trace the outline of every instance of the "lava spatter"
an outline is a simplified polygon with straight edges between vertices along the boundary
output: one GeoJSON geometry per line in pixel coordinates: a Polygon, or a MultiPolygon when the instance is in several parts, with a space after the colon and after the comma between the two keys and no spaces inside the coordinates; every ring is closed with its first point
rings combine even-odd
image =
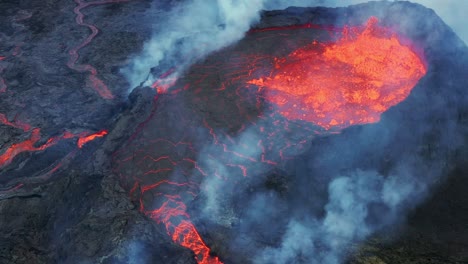
{"type": "Polygon", "coordinates": [[[80,44],[69,51],[70,58],[67,63],[68,67],[79,72],[89,72],[88,81],[93,88],[102,98],[107,99],[113,99],[114,95],[112,93],[102,80],[97,76],[98,74],[97,70],[92,66],[88,64],[76,64],[79,58],[79,50],[86,46],[95,38],[99,31],[95,25],[89,24],[84,22],[84,14],[80,11],[83,9],[90,6],[107,4],[112,3],[128,2],[132,0],[106,0],[86,2],[82,0],[74,0],[78,5],[73,9],[76,16],[75,20],[78,25],[87,27],[91,30],[91,34],[80,44]]]}
{"type": "Polygon", "coordinates": [[[363,31],[356,28],[345,28],[342,39],[332,44],[321,44],[314,42],[293,52],[289,56],[282,58],[275,58],[274,69],[271,75],[251,80],[247,83],[256,85],[267,90],[266,99],[277,106],[280,113],[289,119],[302,120],[314,123],[326,129],[343,128],[351,125],[377,122],[384,111],[402,101],[408,96],[411,90],[426,72],[425,66],[421,59],[408,47],[403,45],[396,36],[384,28],[377,26],[378,20],[372,17],[363,31]]]}

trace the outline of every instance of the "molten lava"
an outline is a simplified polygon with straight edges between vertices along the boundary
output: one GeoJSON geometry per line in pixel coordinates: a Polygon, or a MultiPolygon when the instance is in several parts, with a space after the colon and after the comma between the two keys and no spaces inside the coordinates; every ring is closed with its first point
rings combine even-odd
{"type": "MultiPolygon", "coordinates": [[[[189,216],[186,212],[186,205],[180,200],[180,196],[176,195],[165,195],[166,200],[160,208],[152,211],[148,212],[149,216],[158,223],[163,223],[165,226],[169,236],[171,237],[173,241],[184,247],[191,249],[195,254],[197,263],[202,264],[223,264],[217,257],[210,256],[210,249],[204,242],[194,226],[190,221],[189,216]]],[[[163,182],[165,183],[178,185],[177,183],[163,182]]]]}
{"type": "MultiPolygon", "coordinates": [[[[6,166],[10,164],[17,155],[24,152],[33,152],[42,151],[58,143],[60,140],[73,138],[78,137],[77,145],[80,148],[89,141],[93,140],[98,137],[102,137],[106,135],[108,131],[104,130],[93,134],[88,134],[88,132],[84,132],[79,134],[73,134],[67,131],[60,136],[56,137],[49,138],[45,143],[39,146],[35,146],[37,142],[41,139],[40,128],[32,129],[30,138],[21,142],[13,144],[2,153],[0,155],[0,167],[6,166]]],[[[18,123],[21,125],[10,123],[4,123],[12,126],[21,128],[26,131],[30,129],[30,127],[28,124],[18,123]]],[[[0,122],[2,122],[3,115],[0,113],[0,122]]]]}
{"type": "Polygon", "coordinates": [[[342,39],[334,44],[319,44],[315,41],[307,46],[296,50],[284,58],[275,58],[274,69],[270,76],[251,80],[247,83],[267,89],[266,99],[277,106],[280,113],[288,119],[308,121],[327,129],[336,128],[340,129],[351,125],[370,123],[379,121],[380,115],[390,107],[395,105],[404,100],[426,71],[424,63],[409,47],[402,45],[398,38],[385,28],[379,27],[377,18],[373,17],[368,20],[364,31],[357,28],[345,28],[342,39]]]}
{"type": "Polygon", "coordinates": [[[103,137],[108,134],[107,130],[102,130],[96,133],[85,136],[79,137],[77,144],[79,148],[82,148],[84,144],[85,144],[97,138],[102,137],[103,137]]]}

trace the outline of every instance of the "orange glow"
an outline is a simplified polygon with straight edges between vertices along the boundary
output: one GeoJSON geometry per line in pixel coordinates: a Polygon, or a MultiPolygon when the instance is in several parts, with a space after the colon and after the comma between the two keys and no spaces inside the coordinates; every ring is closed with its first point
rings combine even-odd
{"type": "MultiPolygon", "coordinates": [[[[30,130],[31,128],[31,126],[29,124],[18,121],[10,122],[5,115],[0,113],[0,124],[2,124],[20,129],[21,129],[25,132],[30,130]]],[[[1,87],[1,83],[0,85],[1,87]]]]}
{"type": "MultiPolygon", "coordinates": [[[[0,167],[6,166],[11,163],[14,158],[19,154],[23,152],[31,152],[44,150],[49,147],[57,143],[60,138],[56,137],[50,139],[44,144],[38,147],[33,146],[40,140],[40,129],[35,127],[32,131],[30,138],[26,140],[16,144],[11,145],[4,153],[0,155],[0,167]]],[[[61,138],[66,138],[70,134],[66,133],[61,138]]]]}
{"type": "Polygon", "coordinates": [[[284,58],[275,58],[274,70],[270,76],[252,80],[247,82],[267,90],[266,99],[277,106],[281,114],[289,119],[311,122],[326,129],[336,128],[340,129],[351,125],[376,122],[380,120],[380,115],[389,108],[404,100],[419,80],[427,71],[422,61],[409,47],[402,45],[396,36],[389,34],[390,31],[377,25],[378,19],[373,17],[368,20],[365,29],[345,28],[342,39],[334,44],[319,44],[315,41],[307,46],[299,49],[284,58]]]}
{"type": "Polygon", "coordinates": [[[177,78],[171,75],[175,72],[175,68],[171,68],[166,72],[161,75],[158,79],[154,81],[151,87],[155,89],[157,93],[165,93],[177,82],[177,78]]]}
{"type": "Polygon", "coordinates": [[[168,234],[174,242],[193,251],[196,256],[196,260],[198,264],[223,264],[217,257],[210,256],[210,249],[204,242],[194,226],[189,220],[189,216],[186,212],[186,205],[181,201],[178,195],[170,196],[172,195],[166,195],[167,200],[162,205],[159,209],[158,209],[146,213],[154,220],[159,223],[163,223],[165,226],[168,234]]]}
{"type": "Polygon", "coordinates": [[[96,133],[81,137],[79,137],[77,144],[79,148],[82,148],[84,144],[85,144],[88,142],[100,137],[103,137],[108,134],[107,130],[102,130],[96,133]]]}
{"type": "MultiPolygon", "coordinates": [[[[107,130],[103,130],[94,134],[84,136],[84,133],[78,134],[73,134],[67,131],[58,137],[53,137],[47,140],[47,142],[40,146],[36,147],[35,144],[41,139],[40,130],[39,128],[32,129],[30,138],[19,143],[13,144],[0,155],[0,167],[6,166],[10,164],[17,155],[24,152],[35,152],[44,150],[54,145],[60,141],[60,140],[73,138],[78,137],[78,147],[80,148],[86,143],[98,137],[102,137],[107,134],[107,130]]],[[[29,125],[21,123],[19,123],[20,125],[7,122],[7,124],[24,129],[26,131],[30,129],[29,125]]],[[[1,119],[3,115],[0,114],[0,122],[5,121],[1,119]]]]}

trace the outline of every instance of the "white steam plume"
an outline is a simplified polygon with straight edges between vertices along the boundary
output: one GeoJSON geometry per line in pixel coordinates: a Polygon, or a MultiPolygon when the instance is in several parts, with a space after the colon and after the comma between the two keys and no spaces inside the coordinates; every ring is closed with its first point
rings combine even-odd
{"type": "MultiPolygon", "coordinates": [[[[336,264],[342,263],[350,244],[362,241],[377,231],[404,220],[408,210],[418,204],[426,197],[428,189],[432,186],[435,180],[441,177],[443,165],[434,163],[428,166],[425,161],[416,156],[403,157],[386,177],[373,170],[364,171],[358,169],[349,173],[333,176],[328,183],[328,200],[323,206],[326,215],[320,216],[310,214],[305,217],[287,213],[278,209],[283,201],[276,192],[267,190],[257,190],[253,197],[243,197],[244,193],[259,180],[257,175],[267,172],[268,167],[259,167],[253,168],[250,162],[239,156],[246,156],[261,160],[262,149],[254,147],[248,150],[238,146],[254,146],[262,136],[253,128],[248,128],[235,140],[236,144],[232,145],[231,140],[219,139],[221,145],[227,145],[231,151],[241,155],[230,155],[229,160],[234,163],[254,170],[257,174],[244,177],[221,162],[209,157],[220,157],[227,154],[219,146],[208,144],[200,154],[197,160],[205,168],[215,171],[229,179],[228,181],[215,177],[206,177],[202,184],[204,200],[202,214],[212,221],[225,226],[240,221],[239,228],[249,234],[257,233],[258,223],[270,227],[268,233],[283,226],[277,223],[280,218],[287,223],[285,233],[279,237],[280,245],[265,248],[264,246],[255,247],[251,237],[230,241],[232,248],[241,248],[254,256],[253,264],[284,264],[291,263],[336,264]],[[240,220],[232,210],[233,204],[242,204],[245,209],[240,220]],[[243,181],[243,185],[232,184],[237,181],[243,181]]],[[[312,195],[310,187],[305,185],[294,190],[296,197],[306,197],[312,195]]],[[[303,171],[297,176],[308,178],[311,183],[323,176],[303,171]]],[[[294,205],[290,203],[286,206],[301,208],[306,211],[310,204],[294,205]]],[[[289,136],[282,133],[277,139],[282,140],[289,136]]],[[[269,126],[266,122],[259,126],[269,126]]]]}
{"type": "MultiPolygon", "coordinates": [[[[160,20],[155,23],[159,29],[145,45],[142,52],[132,60],[130,64],[122,70],[130,85],[130,90],[142,84],[150,85],[169,69],[176,69],[170,75],[160,80],[162,84],[178,78],[182,72],[196,61],[215,51],[227,46],[241,39],[253,23],[258,22],[260,11],[264,10],[283,9],[289,6],[325,6],[329,7],[346,6],[359,3],[368,2],[361,0],[277,0],[191,0],[182,3],[173,9],[160,20]],[[161,70],[154,77],[150,72],[151,68],[157,68],[161,70]]],[[[465,16],[468,12],[468,2],[455,0],[436,1],[432,0],[419,0],[415,1],[435,10],[438,15],[468,44],[468,29],[465,25],[465,16]]]]}
{"type": "Polygon", "coordinates": [[[151,68],[161,66],[166,70],[175,67],[175,72],[168,77],[177,78],[180,73],[197,60],[212,52],[231,44],[241,39],[252,23],[259,19],[259,11],[263,9],[263,0],[194,0],[177,7],[169,13],[161,28],[145,46],[142,53],[134,59],[130,66],[123,69],[132,89],[145,81],[145,85],[151,85],[154,80],[152,76],[148,77],[151,68]]]}

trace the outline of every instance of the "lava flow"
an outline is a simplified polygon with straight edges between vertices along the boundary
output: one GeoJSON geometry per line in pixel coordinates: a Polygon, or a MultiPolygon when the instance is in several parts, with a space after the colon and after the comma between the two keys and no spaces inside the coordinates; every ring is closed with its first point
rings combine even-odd
{"type": "Polygon", "coordinates": [[[85,144],[97,138],[102,137],[103,137],[108,134],[107,130],[101,130],[101,131],[88,135],[83,135],[79,137],[77,144],[79,148],[82,148],[84,144],[85,144]]]}
{"type": "Polygon", "coordinates": [[[0,113],[0,124],[6,125],[9,126],[23,130],[25,132],[29,131],[31,128],[32,127],[28,124],[20,121],[15,120],[14,122],[10,122],[4,114],[0,113]]]}
{"type": "Polygon", "coordinates": [[[78,25],[84,26],[90,29],[91,33],[81,44],[74,48],[69,51],[70,58],[67,64],[68,67],[79,72],[89,72],[90,74],[88,78],[89,83],[93,88],[102,98],[107,99],[112,99],[115,97],[112,93],[102,80],[97,77],[97,70],[92,66],[88,64],[76,64],[78,60],[79,56],[78,51],[90,43],[98,33],[99,31],[97,27],[91,24],[84,23],[84,16],[81,10],[89,6],[107,4],[112,3],[127,2],[131,0],[103,0],[99,1],[85,2],[81,0],[74,0],[78,5],[74,8],[74,12],[76,15],[76,21],[78,25]]]}
{"type": "MultiPolygon", "coordinates": [[[[63,139],[68,139],[78,137],[78,141],[77,144],[80,149],[83,145],[92,140],[98,137],[102,137],[107,134],[106,130],[101,131],[94,134],[90,134],[86,132],[81,133],[76,135],[69,132],[66,132],[61,135],[62,136],[49,138],[45,143],[39,146],[35,146],[37,142],[41,139],[40,130],[39,128],[32,129],[30,138],[21,142],[11,145],[4,153],[0,154],[0,167],[10,164],[17,155],[23,152],[35,152],[44,150],[54,145],[59,141],[63,139]]],[[[29,128],[29,126],[23,125],[23,128],[29,128]]],[[[0,114],[0,119],[2,116],[0,114]]]]}
{"type": "Polygon", "coordinates": [[[382,112],[404,99],[425,71],[423,63],[409,48],[404,46],[384,29],[377,27],[377,19],[371,18],[365,28],[348,28],[343,38],[335,44],[318,44],[313,37],[326,35],[321,30],[338,34],[338,28],[308,24],[306,26],[278,27],[250,31],[245,42],[263,41],[264,45],[247,45],[243,43],[216,54],[195,65],[183,76],[175,80],[169,71],[154,82],[152,86],[158,93],[157,112],[156,101],[150,116],[139,125],[127,144],[114,154],[114,168],[133,200],[138,203],[141,212],[163,226],[174,242],[193,251],[198,264],[222,263],[219,259],[210,254],[210,249],[198,232],[187,209],[189,204],[200,193],[200,184],[206,177],[215,177],[223,181],[235,182],[274,169],[301,152],[322,129],[343,128],[350,125],[377,121],[382,112]],[[276,50],[268,50],[264,47],[278,47],[278,42],[282,45],[276,50]],[[267,70],[271,70],[271,74],[261,77],[267,70]],[[296,122],[297,118],[308,122],[296,122]],[[245,138],[239,135],[253,135],[245,138]]]}
{"type": "Polygon", "coordinates": [[[395,105],[404,100],[419,80],[426,72],[425,66],[421,60],[409,47],[402,45],[395,35],[390,35],[390,31],[377,25],[378,19],[373,17],[368,20],[366,28],[360,32],[358,28],[345,28],[342,39],[334,44],[321,45],[315,41],[305,47],[298,49],[285,58],[275,58],[274,69],[270,76],[250,80],[248,83],[267,89],[266,99],[277,106],[280,113],[289,119],[308,121],[327,129],[336,128],[340,129],[352,125],[376,122],[380,119],[380,115],[390,107],[395,105]]]}

